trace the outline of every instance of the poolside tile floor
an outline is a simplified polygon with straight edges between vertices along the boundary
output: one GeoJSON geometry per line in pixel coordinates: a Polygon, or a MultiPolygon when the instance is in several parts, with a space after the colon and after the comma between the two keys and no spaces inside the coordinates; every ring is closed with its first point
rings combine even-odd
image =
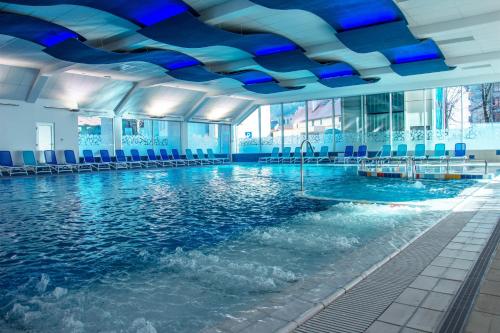
{"type": "MultiPolygon", "coordinates": [[[[297,332],[368,332],[372,333],[383,332],[435,332],[439,327],[455,296],[480,255],[500,218],[500,182],[494,181],[487,186],[473,193],[462,205],[446,218],[373,274],[384,272],[384,276],[391,274],[387,269],[392,262],[399,270],[401,265],[416,264],[410,260],[401,260],[408,251],[423,251],[422,246],[436,246],[437,242],[444,241],[443,234],[447,228],[449,233],[454,226],[461,225],[436,253],[394,298],[379,315],[373,319],[368,327],[347,326],[343,321],[339,327],[340,321],[333,315],[327,316],[327,310],[335,308],[339,311],[350,312],[349,308],[340,308],[338,303],[347,302],[341,298],[351,298],[349,291],[302,325],[298,327],[297,332]]],[[[475,311],[471,314],[468,332],[500,332],[500,258],[494,262],[475,305],[475,311]],[[487,330],[478,330],[479,325],[487,330]]],[[[364,292],[375,295],[379,291],[368,289],[364,292]]],[[[387,286],[379,285],[372,288],[387,288],[387,286]]]]}

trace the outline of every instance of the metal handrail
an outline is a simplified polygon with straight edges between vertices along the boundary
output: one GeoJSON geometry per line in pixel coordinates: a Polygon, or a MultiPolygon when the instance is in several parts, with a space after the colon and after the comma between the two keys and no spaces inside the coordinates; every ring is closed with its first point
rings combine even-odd
{"type": "Polygon", "coordinates": [[[300,170],[301,188],[301,192],[304,192],[304,177],[303,172],[304,156],[303,151],[302,153],[304,143],[307,143],[311,149],[314,155],[314,150],[312,145],[309,140],[305,139],[306,140],[303,140],[300,146],[301,156],[300,170]]]}

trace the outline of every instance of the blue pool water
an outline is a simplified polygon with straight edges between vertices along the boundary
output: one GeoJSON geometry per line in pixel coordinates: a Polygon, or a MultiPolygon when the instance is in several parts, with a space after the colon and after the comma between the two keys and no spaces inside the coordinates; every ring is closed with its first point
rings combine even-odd
{"type": "Polygon", "coordinates": [[[70,331],[75,332],[193,332],[227,321],[242,321],[251,309],[264,309],[269,304],[278,307],[309,284],[327,279],[340,287],[429,227],[448,211],[458,195],[474,182],[422,182],[358,177],[354,168],[311,166],[306,168],[306,196],[297,196],[299,172],[297,166],[234,165],[228,166],[116,172],[7,179],[0,180],[0,329],[32,330],[38,332],[70,331]],[[412,201],[410,205],[363,204],[356,200],[399,202],[412,201]]]}

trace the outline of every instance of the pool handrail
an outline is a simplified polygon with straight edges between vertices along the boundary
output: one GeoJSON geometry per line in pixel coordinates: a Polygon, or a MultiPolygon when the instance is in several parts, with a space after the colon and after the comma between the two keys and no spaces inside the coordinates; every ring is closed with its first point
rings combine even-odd
{"type": "Polygon", "coordinates": [[[7,172],[10,176],[18,174],[21,174],[28,175],[28,173],[27,169],[23,166],[18,165],[14,165],[12,158],[11,152],[9,151],[0,151],[0,174],[3,172],[7,172]]]}
{"type": "Polygon", "coordinates": [[[31,171],[35,174],[44,173],[52,173],[52,170],[49,165],[45,164],[42,164],[37,161],[35,157],[34,151],[30,150],[25,150],[27,151],[22,151],[23,162],[23,166],[28,170],[26,171],[31,171]]]}

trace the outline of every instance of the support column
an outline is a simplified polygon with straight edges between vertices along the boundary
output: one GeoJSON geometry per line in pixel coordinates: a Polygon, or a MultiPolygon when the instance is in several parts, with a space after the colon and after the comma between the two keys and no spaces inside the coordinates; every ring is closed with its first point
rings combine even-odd
{"type": "Polygon", "coordinates": [[[182,122],[181,123],[181,143],[180,150],[181,150],[180,154],[184,154],[183,153],[188,146],[188,123],[184,121],[182,122]]]}
{"type": "Polygon", "coordinates": [[[392,93],[393,92],[389,93],[389,144],[391,145],[391,149],[392,151],[393,143],[393,97],[392,93]]]}
{"type": "Polygon", "coordinates": [[[122,117],[117,116],[113,118],[113,129],[114,145],[115,149],[122,149],[122,117]]]}
{"type": "Polygon", "coordinates": [[[283,103],[280,103],[281,113],[280,111],[281,117],[281,150],[283,151],[285,143],[284,145],[284,112],[283,103]]]}

